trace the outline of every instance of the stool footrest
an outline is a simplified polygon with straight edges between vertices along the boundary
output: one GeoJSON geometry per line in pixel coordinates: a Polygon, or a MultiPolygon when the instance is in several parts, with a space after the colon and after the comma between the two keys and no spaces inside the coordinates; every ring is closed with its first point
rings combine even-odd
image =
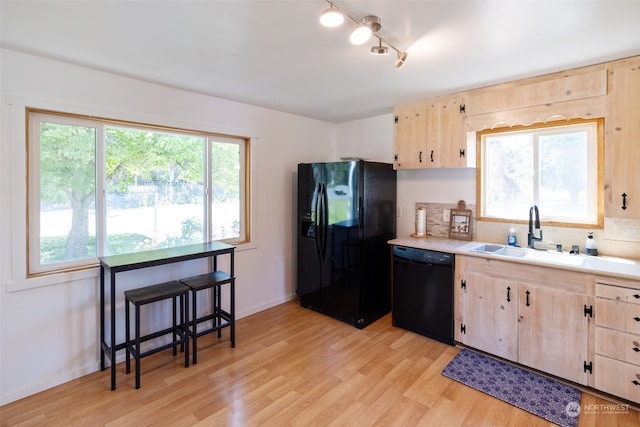
{"type": "MultiPolygon", "coordinates": [[[[188,342],[184,333],[185,332],[181,331],[176,333],[181,336],[181,339],[174,342],[170,342],[143,352],[139,353],[138,357],[141,358],[151,355],[170,348],[174,348],[184,344],[186,345],[188,342]]],[[[129,351],[136,355],[137,350],[133,341],[130,341],[128,345],[129,351]]],[[[167,333],[173,332],[170,328],[167,333]]]]}
{"type": "MultiPolygon", "coordinates": [[[[206,329],[197,331],[197,335],[198,337],[202,335],[229,327],[232,325],[232,320],[231,316],[228,312],[223,310],[219,310],[218,312],[200,317],[195,321],[199,324],[211,320],[224,320],[224,322],[217,325],[212,326],[206,329]]],[[[189,332],[192,336],[194,332],[190,330],[189,332]]]]}
{"type": "MultiPolygon", "coordinates": [[[[166,328],[166,329],[145,335],[139,338],[140,343],[142,343],[174,332],[174,330],[175,329],[171,327],[166,328]]],[[[182,341],[186,342],[185,333],[184,329],[177,329],[175,331],[182,339],[182,341]]],[[[130,339],[129,343],[123,343],[126,345],[130,345],[135,341],[130,339]]],[[[175,344],[182,344],[181,340],[177,340],[175,344]]]]}

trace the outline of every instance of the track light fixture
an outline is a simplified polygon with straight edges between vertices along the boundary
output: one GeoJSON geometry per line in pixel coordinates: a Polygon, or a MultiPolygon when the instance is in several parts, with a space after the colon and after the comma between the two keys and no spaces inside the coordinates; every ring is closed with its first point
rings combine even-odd
{"type": "Polygon", "coordinates": [[[378,32],[381,28],[381,21],[379,17],[373,15],[369,15],[362,18],[358,18],[343,7],[332,0],[325,0],[330,4],[330,8],[327,9],[321,14],[320,21],[323,26],[330,27],[337,27],[343,23],[345,16],[357,24],[350,37],[351,42],[356,45],[364,44],[372,35],[377,38],[379,42],[377,46],[371,46],[370,53],[376,55],[387,55],[389,48],[396,50],[397,56],[395,65],[398,70],[403,67],[408,56],[407,52],[399,50],[378,32]],[[388,46],[382,46],[383,42],[388,46]]]}
{"type": "Polygon", "coordinates": [[[350,39],[351,43],[355,45],[361,45],[365,43],[370,38],[372,34],[372,30],[367,26],[365,24],[361,24],[354,29],[351,34],[350,39]]]}
{"type": "Polygon", "coordinates": [[[407,52],[401,52],[403,53],[398,52],[397,55],[397,59],[395,65],[396,68],[399,69],[403,67],[406,61],[408,55],[407,52]]]}
{"type": "Polygon", "coordinates": [[[379,40],[379,45],[377,46],[372,46],[370,50],[370,53],[376,55],[384,55],[388,54],[388,47],[386,46],[382,46],[382,42],[383,41],[379,40]]]}
{"type": "Polygon", "coordinates": [[[338,10],[334,8],[333,4],[331,4],[330,8],[325,10],[320,17],[320,21],[323,26],[328,27],[336,27],[341,25],[344,21],[344,15],[338,10]]]}

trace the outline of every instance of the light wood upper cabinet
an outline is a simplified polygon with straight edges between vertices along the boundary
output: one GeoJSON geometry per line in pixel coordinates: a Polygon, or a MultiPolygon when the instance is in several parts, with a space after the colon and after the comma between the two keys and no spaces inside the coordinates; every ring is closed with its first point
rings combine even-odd
{"type": "Polygon", "coordinates": [[[640,56],[613,63],[609,73],[610,100],[608,117],[605,122],[605,137],[607,152],[610,156],[605,167],[606,178],[605,193],[605,216],[614,218],[629,219],[640,219],[640,64],[640,56]]]}
{"type": "Polygon", "coordinates": [[[449,96],[409,104],[397,105],[394,109],[394,169],[442,168],[455,168],[467,166],[466,134],[464,130],[464,105],[460,96],[453,97],[449,96]]]}
{"type": "Polygon", "coordinates": [[[427,146],[427,105],[424,101],[415,103],[398,105],[394,107],[394,169],[413,169],[426,167],[425,165],[427,146]]]}
{"type": "Polygon", "coordinates": [[[466,133],[464,131],[464,117],[465,107],[464,102],[460,96],[448,96],[431,99],[427,103],[427,167],[454,168],[467,167],[466,133]]]}
{"type": "MultiPolygon", "coordinates": [[[[606,95],[607,91],[607,73],[604,63],[595,66],[506,83],[469,91],[465,94],[467,115],[474,115],[495,112],[500,112],[543,105],[568,102],[606,95]]],[[[545,120],[545,116],[539,118],[545,120]]]]}

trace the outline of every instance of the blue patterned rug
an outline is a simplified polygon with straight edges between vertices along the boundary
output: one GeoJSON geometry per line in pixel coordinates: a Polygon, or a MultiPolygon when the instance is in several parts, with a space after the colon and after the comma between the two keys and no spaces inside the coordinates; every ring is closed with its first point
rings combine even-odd
{"type": "Polygon", "coordinates": [[[442,374],[447,377],[522,409],[563,427],[573,427],[577,425],[580,409],[581,391],[548,378],[463,348],[443,370],[442,374]]]}

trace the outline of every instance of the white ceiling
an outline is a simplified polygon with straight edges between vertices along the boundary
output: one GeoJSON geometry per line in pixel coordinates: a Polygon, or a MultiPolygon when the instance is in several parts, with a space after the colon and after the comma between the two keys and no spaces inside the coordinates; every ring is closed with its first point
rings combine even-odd
{"type": "Polygon", "coordinates": [[[1,46],[187,90],[332,122],[340,122],[388,113],[395,104],[640,54],[640,1],[589,0],[530,0],[475,1],[453,0],[374,1],[336,0],[356,16],[377,15],[382,19],[381,35],[409,54],[405,67],[399,70],[394,67],[395,51],[384,57],[369,55],[369,47],[377,43],[377,38],[362,46],[352,46],[348,40],[351,23],[332,29],[323,28],[318,21],[321,11],[329,7],[325,0],[228,0],[120,1],[0,0],[1,46]]]}

